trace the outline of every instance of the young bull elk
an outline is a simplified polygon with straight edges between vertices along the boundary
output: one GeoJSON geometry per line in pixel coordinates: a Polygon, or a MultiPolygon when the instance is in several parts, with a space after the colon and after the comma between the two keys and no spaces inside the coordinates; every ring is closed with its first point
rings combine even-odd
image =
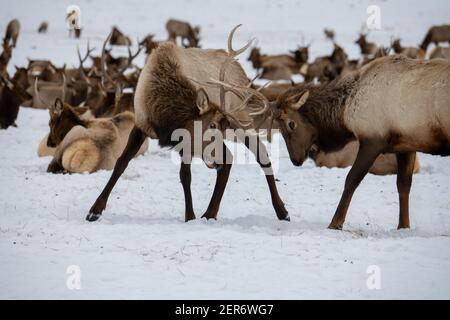
{"type": "Polygon", "coordinates": [[[380,58],[365,66],[355,73],[341,78],[328,84],[317,86],[312,85],[295,87],[282,94],[272,106],[273,115],[286,142],[292,163],[298,167],[305,161],[313,145],[317,145],[320,151],[330,152],[340,149],[349,142],[356,139],[360,144],[356,159],[346,179],[345,188],[335,214],[329,228],[341,230],[354,192],[378,156],[383,153],[396,153],[398,165],[397,184],[400,203],[400,214],[398,228],[409,228],[409,197],[416,152],[420,152],[444,156],[450,156],[450,63],[444,60],[422,61],[396,55],[380,58]]]}
{"type": "MultiPolygon", "coordinates": [[[[112,176],[92,207],[87,217],[87,221],[94,221],[98,219],[105,208],[109,196],[115,184],[147,136],[159,140],[159,144],[164,147],[173,147],[179,143],[171,138],[177,128],[188,130],[192,146],[196,138],[203,137],[204,132],[223,132],[228,128],[256,127],[255,122],[258,117],[262,117],[269,109],[261,93],[249,87],[250,83],[242,67],[234,58],[248,48],[251,43],[236,51],[232,47],[233,34],[239,26],[235,26],[228,38],[228,53],[223,50],[209,50],[194,48],[186,49],[169,42],[160,45],[153,51],[140,75],[135,95],[136,126],[131,133],[126,148],[116,163],[112,176]],[[219,82],[225,81],[245,86],[244,90],[227,89],[223,86],[209,81],[219,75],[219,82]],[[194,131],[196,120],[201,122],[201,132],[194,131]]],[[[223,142],[218,142],[222,154],[221,159],[212,159],[208,156],[204,156],[204,150],[210,143],[202,140],[200,148],[190,149],[188,154],[180,152],[181,158],[180,178],[185,197],[185,221],[195,219],[191,191],[191,173],[190,160],[194,157],[200,157],[209,168],[215,168],[217,173],[216,182],[211,200],[203,218],[216,219],[221,201],[232,166],[230,152],[223,142]]],[[[289,220],[288,212],[278,194],[272,169],[264,146],[258,139],[257,161],[265,172],[275,210],[280,220],[289,220]]],[[[245,146],[255,153],[247,139],[243,139],[245,146]]]]}

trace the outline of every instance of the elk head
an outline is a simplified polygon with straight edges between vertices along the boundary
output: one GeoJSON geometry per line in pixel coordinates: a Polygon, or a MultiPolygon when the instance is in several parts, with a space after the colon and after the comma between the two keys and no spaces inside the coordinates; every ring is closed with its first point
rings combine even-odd
{"type": "Polygon", "coordinates": [[[309,58],[309,46],[311,45],[309,45],[302,47],[298,47],[298,49],[293,51],[290,50],[290,53],[294,55],[294,58],[297,63],[307,63],[309,58]]]}

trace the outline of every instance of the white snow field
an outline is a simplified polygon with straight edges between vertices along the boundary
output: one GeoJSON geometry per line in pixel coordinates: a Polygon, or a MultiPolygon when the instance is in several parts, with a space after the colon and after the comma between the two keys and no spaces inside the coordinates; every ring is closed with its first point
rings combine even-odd
{"type": "MultiPolygon", "coordinates": [[[[197,220],[184,224],[184,198],[178,175],[179,166],[171,160],[171,152],[158,147],[155,140],[146,154],[132,161],[114,190],[102,219],[94,223],[85,222],[85,216],[109,177],[111,172],[104,171],[93,174],[52,175],[45,172],[50,158],[38,158],[36,152],[39,141],[48,131],[48,111],[21,108],[17,127],[0,132],[0,298],[75,299],[111,298],[128,299],[305,299],[315,298],[344,299],[377,299],[450,298],[450,159],[421,155],[422,171],[414,177],[411,195],[411,230],[397,231],[398,205],[395,176],[379,177],[368,175],[357,191],[350,208],[344,231],[331,231],[326,228],[338,203],[348,169],[319,169],[310,161],[300,168],[292,166],[282,140],[277,176],[279,191],[290,213],[291,222],[279,222],[272,207],[265,179],[257,165],[234,165],[225,193],[217,221],[197,220]],[[71,265],[80,270],[80,289],[75,288],[67,271],[71,265]]],[[[446,0],[434,1],[368,1],[356,0],[334,1],[193,1],[45,1],[1,0],[0,29],[1,34],[12,17],[20,19],[22,30],[8,70],[13,73],[15,65],[26,65],[26,57],[50,59],[56,64],[77,64],[76,45],[84,49],[88,38],[100,51],[101,43],[114,23],[134,39],[151,32],[159,39],[166,38],[165,21],[172,16],[202,26],[202,47],[225,48],[227,34],[235,24],[244,23],[236,35],[236,46],[253,37],[257,38],[263,51],[269,53],[285,52],[301,43],[302,33],[306,42],[312,41],[311,55],[328,54],[332,46],[323,38],[323,27],[335,28],[338,42],[355,58],[360,54],[354,42],[367,16],[366,9],[372,3],[381,7],[382,30],[371,32],[369,38],[388,46],[392,35],[401,36],[405,45],[418,45],[430,25],[450,22],[450,2],[446,0]],[[82,11],[83,39],[69,39],[64,20],[65,10],[69,4],[78,4],[82,11]],[[49,20],[49,33],[41,36],[35,31],[42,20],[49,20]]],[[[193,166],[192,189],[198,219],[207,207],[215,181],[215,172],[199,164],[193,166]]],[[[243,55],[241,61],[251,77],[254,73],[243,55]]],[[[127,53],[123,48],[114,53],[127,53]]]]}

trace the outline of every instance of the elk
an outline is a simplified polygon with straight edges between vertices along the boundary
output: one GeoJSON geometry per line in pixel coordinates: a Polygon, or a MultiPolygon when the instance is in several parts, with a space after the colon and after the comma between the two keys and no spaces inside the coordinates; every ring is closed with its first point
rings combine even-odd
{"type": "Polygon", "coordinates": [[[332,229],[342,229],[353,193],[365,176],[377,157],[383,153],[395,153],[398,163],[397,184],[400,203],[399,228],[410,228],[409,211],[409,197],[416,152],[421,152],[444,156],[450,156],[450,115],[449,111],[450,91],[450,63],[440,59],[427,61],[410,59],[403,56],[396,55],[377,59],[354,73],[327,84],[318,85],[298,86],[288,90],[279,97],[272,106],[272,116],[278,124],[287,146],[292,163],[296,166],[301,166],[313,145],[326,153],[338,150],[351,141],[357,140],[360,144],[355,162],[347,176],[343,193],[335,214],[329,226],[332,229]]]}
{"type": "Polygon", "coordinates": [[[450,48],[443,47],[439,47],[434,48],[430,55],[429,59],[445,59],[449,61],[450,61],[450,48]]]}
{"type": "MultiPolygon", "coordinates": [[[[228,52],[221,50],[209,50],[194,48],[186,49],[169,42],[160,45],[153,51],[140,75],[136,89],[134,101],[136,124],[131,133],[126,147],[116,164],[111,177],[100,195],[92,206],[86,219],[90,221],[98,220],[106,206],[107,200],[115,184],[147,136],[158,140],[161,146],[169,147],[177,145],[172,136],[176,129],[184,129],[188,131],[192,143],[199,133],[195,133],[195,121],[201,121],[201,133],[223,131],[227,128],[257,127],[255,120],[264,116],[269,108],[260,92],[250,88],[250,83],[241,65],[234,58],[245,51],[251,43],[238,50],[234,50],[232,46],[233,35],[239,25],[230,32],[228,39],[228,52]],[[246,88],[240,91],[223,86],[224,81],[243,85],[246,88]],[[219,74],[220,87],[210,81],[211,77],[216,78],[219,74]]],[[[194,157],[200,157],[209,168],[215,168],[217,173],[216,182],[211,200],[203,217],[207,219],[216,219],[231,168],[231,155],[225,144],[218,142],[223,154],[216,159],[203,155],[208,142],[202,141],[200,150],[179,151],[181,157],[180,178],[185,197],[185,221],[195,219],[190,186],[191,182],[190,160],[194,157]]],[[[275,180],[265,146],[257,139],[258,150],[256,158],[265,173],[272,199],[272,203],[279,219],[289,220],[288,213],[277,191],[275,180]]],[[[247,139],[243,139],[246,147],[255,152],[247,139]]]]}
{"type": "Polygon", "coordinates": [[[336,35],[334,30],[325,28],[324,31],[324,32],[326,39],[327,39],[334,42],[335,37],[336,35]]]}
{"type": "Polygon", "coordinates": [[[450,25],[442,25],[440,26],[434,26],[430,28],[425,37],[420,47],[425,52],[427,52],[428,46],[432,43],[436,44],[437,45],[441,42],[446,42],[450,43],[450,25]]]}
{"type": "Polygon", "coordinates": [[[153,39],[155,35],[153,34],[148,34],[139,44],[140,47],[144,47],[145,49],[145,53],[148,55],[150,55],[153,50],[154,49],[158,46],[160,42],[158,41],[153,40],[153,39]]]}
{"type": "Polygon", "coordinates": [[[0,56],[0,75],[4,75],[7,76],[7,67],[10,60],[12,56],[12,50],[8,43],[2,43],[3,51],[1,55],[0,56]]]}
{"type": "MultiPolygon", "coordinates": [[[[47,172],[54,173],[81,173],[86,172],[90,173],[100,170],[111,170],[120,155],[124,149],[126,144],[126,139],[134,126],[134,115],[130,112],[125,112],[117,115],[111,118],[84,120],[77,113],[70,105],[64,103],[58,98],[50,110],[50,132],[47,139],[47,146],[55,148],[53,158],[48,167],[47,172]]],[[[148,140],[145,140],[135,155],[142,155],[148,148],[148,140]]]]}
{"type": "Polygon", "coordinates": [[[81,36],[81,30],[80,16],[81,12],[79,7],[75,5],[71,5],[67,8],[66,13],[66,20],[68,24],[69,28],[69,37],[73,34],[75,38],[80,38],[81,36]]]}
{"type": "Polygon", "coordinates": [[[6,129],[10,126],[17,126],[15,123],[19,110],[21,104],[25,101],[31,99],[31,97],[14,79],[10,80],[2,75],[0,75],[0,129],[6,129]]]}
{"type": "MultiPolygon", "coordinates": [[[[317,167],[336,168],[342,168],[351,167],[355,162],[359,147],[358,141],[352,141],[345,145],[343,149],[337,151],[326,153],[323,151],[314,152],[314,145],[308,155],[315,163],[317,167]]],[[[392,175],[398,173],[398,168],[396,156],[393,154],[380,154],[378,157],[370,168],[368,172],[377,175],[392,175]]],[[[413,172],[415,174],[419,173],[420,167],[419,157],[416,156],[413,172]]]]}
{"type": "Polygon", "coordinates": [[[43,21],[43,23],[42,21],[38,28],[38,33],[47,33],[48,29],[48,23],[47,21],[43,21]]]}
{"type": "Polygon", "coordinates": [[[169,19],[166,24],[166,29],[168,33],[168,40],[176,43],[176,39],[181,36],[181,44],[186,47],[198,47],[199,43],[199,38],[200,28],[197,26],[193,27],[187,22],[182,21],[174,19],[169,19]],[[187,40],[189,44],[185,45],[185,40],[187,40]]]}
{"type": "Polygon", "coordinates": [[[16,48],[17,39],[19,35],[20,29],[20,23],[17,19],[13,19],[8,23],[7,27],[3,41],[3,43],[9,45],[11,41],[12,43],[12,48],[16,48]]]}
{"type": "Polygon", "coordinates": [[[376,44],[372,42],[368,42],[366,38],[367,36],[366,34],[360,33],[359,37],[355,42],[355,44],[359,45],[361,52],[361,54],[366,55],[371,55],[375,54],[378,48],[376,44]]]}
{"type": "Polygon", "coordinates": [[[114,26],[111,32],[110,40],[109,41],[110,45],[116,45],[127,46],[131,46],[132,44],[131,39],[123,34],[116,26],[114,26]]]}
{"type": "Polygon", "coordinates": [[[421,48],[411,47],[402,47],[400,39],[395,39],[392,43],[392,48],[396,54],[402,54],[410,58],[415,59],[424,59],[425,57],[425,53],[421,48]]]}

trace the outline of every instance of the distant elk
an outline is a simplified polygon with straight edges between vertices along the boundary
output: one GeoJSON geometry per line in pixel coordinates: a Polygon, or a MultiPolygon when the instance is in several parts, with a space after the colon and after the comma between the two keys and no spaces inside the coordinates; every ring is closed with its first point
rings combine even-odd
{"type": "Polygon", "coordinates": [[[427,52],[428,47],[432,42],[433,44],[437,45],[441,42],[445,42],[450,43],[450,25],[443,25],[439,26],[434,26],[430,28],[423,41],[421,45],[421,49],[425,52],[427,52]]]}
{"type": "Polygon", "coordinates": [[[403,47],[401,44],[401,40],[399,39],[395,39],[392,43],[392,48],[396,54],[401,54],[413,59],[424,59],[425,57],[425,51],[420,48],[412,47],[403,47]]]}
{"type": "Polygon", "coordinates": [[[174,19],[169,19],[166,24],[166,29],[168,33],[168,37],[169,41],[172,41],[176,43],[176,40],[179,36],[181,39],[181,44],[185,47],[198,47],[200,38],[199,39],[200,30],[200,26],[193,27],[187,22],[182,21],[174,19]],[[186,39],[188,42],[186,45],[186,39]]]}
{"type": "Polygon", "coordinates": [[[10,45],[10,41],[12,44],[12,48],[15,48],[20,31],[20,22],[16,19],[12,19],[8,24],[6,29],[5,36],[3,39],[3,43],[9,45],[10,45]]]}
{"type": "Polygon", "coordinates": [[[26,89],[22,87],[14,79],[10,80],[6,77],[0,74],[0,129],[6,129],[10,126],[17,126],[15,122],[17,118],[20,106],[25,101],[31,99],[31,96],[24,90],[26,89]]]}
{"type": "Polygon", "coordinates": [[[359,37],[355,42],[360,48],[362,56],[363,55],[372,55],[376,53],[378,48],[378,47],[375,43],[367,41],[367,35],[362,33],[360,33],[359,37]]]}
{"type": "MultiPolygon", "coordinates": [[[[211,200],[203,218],[216,219],[232,165],[231,153],[222,141],[214,141],[222,152],[215,157],[204,153],[209,142],[201,138],[205,132],[222,133],[228,128],[257,128],[259,120],[264,120],[269,108],[263,95],[250,87],[251,83],[240,64],[234,58],[246,50],[251,43],[238,50],[232,49],[232,40],[234,32],[240,26],[236,26],[231,32],[228,38],[228,52],[223,50],[185,49],[168,42],[161,44],[153,51],[140,75],[135,94],[135,107],[136,127],[132,130],[126,148],[118,160],[110,179],[90,210],[87,217],[87,221],[95,221],[100,217],[106,206],[108,198],[115,184],[147,136],[158,140],[161,147],[175,147],[179,142],[173,135],[177,129],[189,132],[188,140],[194,145],[194,139],[201,139],[200,148],[179,151],[181,157],[180,178],[185,198],[185,221],[195,219],[191,191],[191,158],[200,157],[209,168],[214,168],[217,173],[216,182],[211,200]],[[226,83],[241,84],[245,89],[230,88],[226,83]],[[194,130],[196,121],[200,121],[201,128],[194,130]]],[[[289,220],[288,213],[278,193],[270,161],[264,146],[258,138],[255,151],[248,139],[241,137],[246,147],[256,154],[256,159],[265,173],[271,196],[273,205],[279,219],[289,220]]]]}
{"type": "Polygon", "coordinates": [[[342,228],[354,192],[378,156],[383,153],[395,153],[398,162],[397,184],[400,203],[399,228],[410,228],[409,211],[409,195],[416,156],[416,152],[420,152],[450,157],[450,63],[440,59],[427,61],[410,59],[403,56],[396,55],[377,59],[356,72],[327,84],[306,86],[302,85],[287,90],[272,105],[272,116],[278,124],[287,146],[292,163],[300,167],[309,154],[313,145],[327,153],[339,150],[352,141],[357,140],[360,145],[356,159],[347,177],[343,194],[329,228],[334,229],[342,228]]]}
{"type": "Polygon", "coordinates": [[[114,26],[112,30],[109,43],[111,44],[109,45],[114,45],[131,46],[132,44],[132,42],[130,38],[128,37],[121,31],[115,26],[114,26]]]}
{"type": "Polygon", "coordinates": [[[69,38],[73,34],[75,38],[80,38],[81,36],[81,12],[79,7],[75,5],[72,5],[67,8],[66,16],[66,20],[68,24],[69,30],[69,38]]]}
{"type": "Polygon", "coordinates": [[[48,23],[47,21],[43,21],[43,23],[42,21],[38,28],[38,33],[47,33],[48,29],[48,23]]]}

